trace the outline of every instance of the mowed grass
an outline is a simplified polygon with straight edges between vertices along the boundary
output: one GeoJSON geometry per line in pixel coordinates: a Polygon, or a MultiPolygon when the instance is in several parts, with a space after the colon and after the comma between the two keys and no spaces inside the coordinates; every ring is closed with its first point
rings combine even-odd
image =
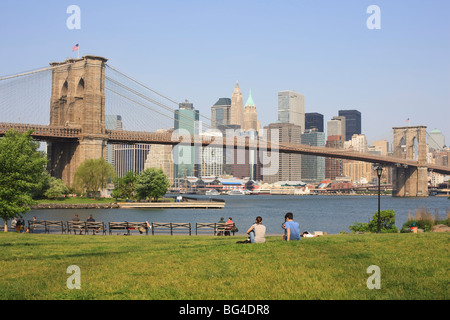
{"type": "Polygon", "coordinates": [[[449,233],[334,235],[303,239],[298,242],[283,242],[280,237],[268,237],[265,244],[236,244],[242,237],[184,236],[98,236],[0,233],[0,299],[24,299],[28,300],[67,299],[139,300],[144,299],[171,300],[188,300],[229,299],[233,300],[374,299],[449,299],[449,233]],[[77,265],[81,271],[81,289],[67,289],[67,279],[72,275],[65,272],[72,265],[77,265]],[[372,275],[367,273],[367,267],[377,265],[381,272],[381,289],[367,289],[367,279],[372,275]]]}

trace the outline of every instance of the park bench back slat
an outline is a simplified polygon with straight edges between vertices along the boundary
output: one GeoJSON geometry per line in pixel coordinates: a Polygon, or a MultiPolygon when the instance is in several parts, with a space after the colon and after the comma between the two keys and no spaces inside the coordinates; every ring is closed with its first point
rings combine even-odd
{"type": "Polygon", "coordinates": [[[182,230],[186,230],[190,233],[188,234],[191,235],[192,228],[191,227],[191,223],[163,223],[153,222],[152,225],[152,235],[154,235],[155,231],[160,231],[156,229],[170,230],[171,235],[173,235],[174,229],[177,229],[174,231],[182,230]]]}
{"type": "Polygon", "coordinates": [[[227,224],[221,223],[196,223],[196,236],[198,232],[198,231],[202,231],[204,229],[209,230],[213,230],[215,235],[220,232],[224,232],[228,231],[234,235],[235,235],[235,231],[231,230],[234,225],[227,224]]]}
{"type": "Polygon", "coordinates": [[[95,221],[67,221],[67,230],[70,234],[73,230],[75,234],[77,230],[80,230],[80,235],[83,230],[84,230],[85,234],[89,234],[89,230],[92,230],[92,234],[95,234],[96,229],[97,231],[101,230],[103,234],[106,234],[106,230],[105,223],[100,221],[99,222],[95,221]]]}
{"type": "Polygon", "coordinates": [[[126,230],[129,235],[131,230],[138,230],[138,232],[140,227],[141,227],[145,229],[146,235],[148,235],[148,231],[147,224],[146,222],[109,222],[109,234],[112,234],[113,229],[114,230],[126,230]]]}

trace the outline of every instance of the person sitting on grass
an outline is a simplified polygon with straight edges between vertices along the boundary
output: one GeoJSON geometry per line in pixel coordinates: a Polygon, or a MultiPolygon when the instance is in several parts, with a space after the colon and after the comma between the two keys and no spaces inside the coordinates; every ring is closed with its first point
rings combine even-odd
{"type": "Polygon", "coordinates": [[[288,241],[293,240],[300,240],[299,224],[297,222],[293,221],[293,215],[291,212],[287,212],[285,216],[285,222],[284,226],[286,233],[284,237],[284,240],[288,241]]]}
{"type": "Polygon", "coordinates": [[[250,237],[250,242],[253,243],[264,243],[265,241],[265,236],[266,228],[262,223],[262,217],[258,216],[257,218],[256,216],[256,221],[247,231],[247,233],[250,237]]]}

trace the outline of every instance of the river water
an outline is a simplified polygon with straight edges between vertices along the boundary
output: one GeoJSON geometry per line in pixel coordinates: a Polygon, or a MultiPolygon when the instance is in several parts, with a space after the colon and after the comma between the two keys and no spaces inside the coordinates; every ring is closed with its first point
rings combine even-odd
{"type": "MultiPolygon", "coordinates": [[[[321,231],[335,234],[342,231],[351,232],[348,228],[355,222],[368,222],[378,209],[378,196],[335,196],[309,195],[305,196],[249,195],[224,196],[213,196],[225,200],[226,204],[224,209],[86,209],[68,209],[34,210],[24,215],[24,220],[30,220],[34,215],[39,220],[56,220],[69,221],[77,213],[82,221],[85,221],[91,213],[95,220],[104,222],[119,221],[140,222],[144,221],[155,222],[190,222],[192,226],[192,231],[195,235],[195,222],[218,222],[222,216],[226,220],[231,216],[239,229],[238,234],[243,234],[254,221],[257,216],[261,216],[269,234],[282,234],[281,225],[284,221],[285,213],[291,211],[294,215],[294,220],[299,222],[301,231],[321,231]]],[[[409,211],[414,218],[416,208],[426,208],[433,214],[438,213],[442,220],[450,210],[450,201],[445,197],[407,198],[397,198],[389,196],[381,196],[381,210],[393,209],[396,213],[396,224],[398,229],[407,221],[409,211]]],[[[194,196],[198,198],[210,198],[207,196],[194,196]]]]}

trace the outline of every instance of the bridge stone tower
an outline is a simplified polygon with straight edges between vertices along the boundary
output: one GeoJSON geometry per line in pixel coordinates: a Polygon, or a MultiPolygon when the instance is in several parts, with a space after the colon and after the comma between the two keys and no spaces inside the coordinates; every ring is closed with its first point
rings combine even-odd
{"type": "Polygon", "coordinates": [[[106,156],[106,149],[107,137],[105,133],[105,94],[104,90],[105,76],[105,66],[107,59],[95,56],[85,56],[80,59],[69,59],[63,62],[49,63],[54,68],[52,75],[52,88],[50,112],[50,126],[67,126],[81,129],[81,135],[78,141],[70,142],[50,141],[47,148],[49,159],[48,169],[51,175],[62,179],[68,186],[72,186],[75,172],[79,165],[87,159],[96,159],[106,156]]]}
{"type": "Polygon", "coordinates": [[[393,127],[394,134],[393,149],[394,157],[402,158],[412,160],[417,160],[420,165],[417,167],[412,167],[400,166],[394,167],[393,174],[393,196],[402,197],[421,197],[428,196],[428,190],[426,150],[426,126],[410,126],[406,127],[393,127]]]}

